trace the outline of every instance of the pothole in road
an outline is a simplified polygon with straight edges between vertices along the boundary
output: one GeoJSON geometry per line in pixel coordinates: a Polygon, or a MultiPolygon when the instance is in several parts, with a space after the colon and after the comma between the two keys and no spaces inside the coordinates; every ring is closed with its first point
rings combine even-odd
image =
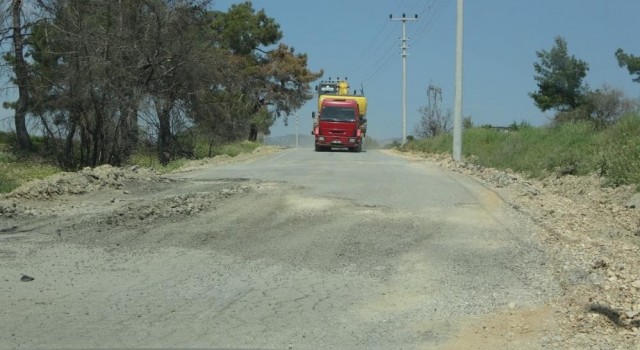
{"type": "Polygon", "coordinates": [[[134,225],[139,225],[139,221],[151,221],[155,222],[159,219],[186,216],[194,215],[207,210],[213,207],[224,198],[228,198],[236,195],[250,192],[252,189],[247,186],[235,186],[228,188],[224,188],[215,192],[195,193],[186,193],[141,203],[131,203],[115,210],[107,215],[102,221],[104,224],[117,226],[132,221],[136,221],[134,225]]]}

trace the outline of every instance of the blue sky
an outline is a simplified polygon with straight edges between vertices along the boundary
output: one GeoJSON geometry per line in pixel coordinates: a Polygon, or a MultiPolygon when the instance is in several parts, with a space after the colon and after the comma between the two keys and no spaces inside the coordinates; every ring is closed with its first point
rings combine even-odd
{"type": "MultiPolygon", "coordinates": [[[[409,40],[407,130],[411,135],[419,119],[419,107],[427,104],[426,89],[430,82],[442,88],[444,108],[453,108],[456,0],[252,0],[255,9],[263,9],[280,24],[284,35],[282,42],[308,55],[311,70],[325,69],[325,77],[347,76],[353,88],[362,84],[369,101],[368,116],[368,134],[378,139],[402,136],[402,68],[400,50],[401,23],[389,21],[389,15],[419,15],[419,21],[406,24],[409,40]]],[[[464,87],[463,114],[471,116],[475,124],[505,125],[525,120],[537,126],[546,123],[551,114],[539,112],[527,94],[536,89],[533,67],[538,50],[551,48],[557,35],[565,36],[571,54],[588,62],[591,67],[585,81],[594,89],[606,84],[621,89],[631,98],[640,98],[640,84],[634,83],[626,70],[618,67],[614,54],[617,47],[640,56],[640,42],[637,36],[637,17],[640,12],[640,0],[465,0],[464,87]]],[[[315,98],[298,111],[301,133],[308,133],[311,129],[311,112],[316,106],[315,98]]],[[[286,128],[280,119],[271,129],[274,136],[295,133],[293,121],[286,128]]],[[[11,126],[12,110],[0,110],[0,127],[5,129],[11,126]]],[[[213,9],[226,11],[236,0],[216,0],[213,9]]]]}
{"type": "MultiPolygon", "coordinates": [[[[389,15],[400,16],[405,12],[408,16],[419,15],[419,21],[406,23],[410,49],[407,63],[408,89],[407,128],[410,135],[419,119],[418,108],[427,104],[426,89],[430,82],[442,87],[444,108],[453,108],[456,0],[253,0],[254,9],[263,9],[280,24],[284,35],[282,42],[309,56],[309,67],[313,70],[325,69],[325,77],[347,76],[353,88],[363,84],[368,101],[368,132],[375,138],[383,139],[402,136],[402,66],[400,52],[401,23],[389,21],[389,15]]],[[[551,114],[539,112],[527,94],[536,89],[533,66],[536,51],[551,48],[557,35],[565,37],[571,54],[588,62],[590,67],[585,81],[594,89],[606,84],[623,90],[629,97],[640,98],[640,84],[634,83],[626,70],[619,67],[613,53],[618,48],[640,56],[640,42],[637,35],[637,17],[640,12],[640,0],[466,0],[465,5],[463,114],[472,116],[475,124],[505,125],[525,120],[537,126],[546,123],[551,114]]],[[[301,133],[311,131],[311,112],[316,105],[313,99],[299,111],[301,133]]],[[[280,120],[272,129],[272,135],[295,133],[294,122],[287,127],[280,120]]],[[[224,11],[238,1],[217,0],[213,8],[224,11]]]]}

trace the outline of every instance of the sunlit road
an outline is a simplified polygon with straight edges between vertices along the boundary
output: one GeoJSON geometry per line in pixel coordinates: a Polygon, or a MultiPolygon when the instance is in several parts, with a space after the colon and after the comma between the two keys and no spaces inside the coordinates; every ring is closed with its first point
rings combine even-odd
{"type": "MultiPolygon", "coordinates": [[[[51,234],[8,242],[7,249],[30,249],[30,253],[3,260],[0,271],[4,277],[21,268],[39,276],[31,283],[12,283],[1,286],[3,317],[0,347],[147,347],[271,348],[423,348],[446,347],[458,338],[469,320],[486,317],[516,308],[535,308],[545,303],[558,289],[545,264],[546,256],[533,237],[535,227],[503,204],[498,196],[470,179],[440,169],[425,162],[410,161],[378,151],[362,152],[317,152],[307,149],[291,149],[247,163],[207,168],[174,176],[178,181],[154,196],[204,192],[222,186],[246,186],[246,193],[221,197],[220,203],[200,213],[161,222],[136,222],[101,232],[95,241],[86,238],[93,228],[77,227],[68,239],[52,243],[51,234]]],[[[133,193],[142,200],[151,195],[133,193]]]]}

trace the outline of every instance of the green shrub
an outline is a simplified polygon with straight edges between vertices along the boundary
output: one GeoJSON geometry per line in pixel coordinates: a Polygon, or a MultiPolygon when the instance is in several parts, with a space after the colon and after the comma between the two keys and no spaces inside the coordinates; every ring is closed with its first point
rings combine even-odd
{"type": "MultiPolygon", "coordinates": [[[[591,122],[564,123],[555,126],[535,127],[522,123],[508,132],[487,127],[471,128],[464,131],[463,142],[463,155],[468,158],[473,156],[474,162],[484,166],[502,169],[510,169],[535,177],[542,177],[554,172],[582,175],[594,172],[606,177],[611,185],[640,184],[640,115],[632,114],[621,119],[613,126],[604,130],[597,130],[591,122]]],[[[406,149],[432,153],[450,153],[452,148],[452,136],[448,134],[431,138],[418,140],[407,145],[406,149]]]]}
{"type": "MultiPolygon", "coordinates": [[[[154,149],[141,147],[137,152],[132,155],[127,163],[132,165],[134,164],[151,168],[160,173],[166,173],[178,169],[187,163],[187,159],[183,158],[179,158],[171,161],[167,164],[163,166],[157,159],[157,155],[154,149]]],[[[234,157],[242,153],[250,153],[260,146],[260,143],[247,141],[243,141],[224,145],[212,146],[212,154],[214,157],[220,155],[226,155],[234,157]]],[[[209,146],[205,140],[196,140],[194,150],[194,159],[200,159],[207,158],[209,153],[209,146]]]]}
{"type": "Polygon", "coordinates": [[[244,142],[233,143],[216,147],[214,149],[214,155],[226,155],[234,157],[242,153],[250,153],[260,146],[260,143],[248,141],[242,141],[244,142]]]}
{"type": "Polygon", "coordinates": [[[7,162],[5,157],[4,159],[0,159],[0,193],[7,193],[29,181],[37,179],[41,179],[54,174],[60,172],[59,168],[40,160],[31,160],[10,158],[7,162]]]}
{"type": "Polygon", "coordinates": [[[629,184],[633,184],[640,185],[640,115],[635,114],[627,116],[618,121],[616,125],[604,131],[600,146],[600,151],[598,154],[598,172],[607,177],[610,184],[615,186],[629,184]]]}
{"type": "Polygon", "coordinates": [[[26,182],[37,179],[41,179],[53,174],[60,172],[60,169],[38,155],[38,149],[42,143],[43,138],[37,137],[32,137],[32,141],[37,150],[32,153],[20,153],[15,150],[16,138],[14,133],[0,132],[0,193],[7,193],[18,187],[26,182]]]}
{"type": "Polygon", "coordinates": [[[4,173],[0,173],[0,193],[6,193],[11,192],[11,191],[19,186],[17,182],[13,179],[12,179],[5,174],[4,173]]]}

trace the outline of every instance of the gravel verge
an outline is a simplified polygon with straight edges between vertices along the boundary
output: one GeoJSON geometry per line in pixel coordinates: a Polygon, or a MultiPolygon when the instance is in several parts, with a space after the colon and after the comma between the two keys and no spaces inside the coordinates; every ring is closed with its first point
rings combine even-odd
{"type": "Polygon", "coordinates": [[[433,162],[439,166],[471,177],[498,193],[506,203],[516,210],[527,215],[539,226],[538,237],[549,252],[557,277],[562,284],[563,294],[551,304],[560,327],[546,335],[542,342],[552,348],[570,348],[625,349],[638,348],[640,340],[640,210],[638,203],[640,198],[632,186],[606,187],[603,179],[595,174],[583,177],[568,175],[553,175],[540,180],[529,178],[511,171],[501,171],[466,162],[456,163],[447,155],[399,153],[404,157],[417,161],[433,162]]]}

